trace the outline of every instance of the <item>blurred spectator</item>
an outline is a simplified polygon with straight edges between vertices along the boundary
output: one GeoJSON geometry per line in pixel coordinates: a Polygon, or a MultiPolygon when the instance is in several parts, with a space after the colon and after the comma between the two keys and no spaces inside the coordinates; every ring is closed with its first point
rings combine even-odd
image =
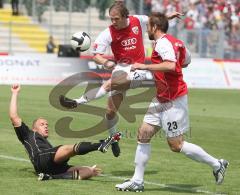
{"type": "Polygon", "coordinates": [[[216,55],[217,51],[217,46],[220,40],[220,37],[217,24],[213,24],[215,25],[212,25],[212,27],[211,31],[210,31],[207,39],[209,50],[210,55],[212,56],[216,55]]]}
{"type": "Polygon", "coordinates": [[[0,8],[3,8],[3,0],[0,0],[0,8]]]}
{"type": "Polygon", "coordinates": [[[33,4],[32,0],[23,0],[23,4],[25,5],[27,13],[28,16],[32,16],[32,8],[33,4]]]}
{"type": "Polygon", "coordinates": [[[203,58],[207,57],[208,40],[208,36],[210,32],[210,30],[207,26],[203,26],[205,27],[201,29],[199,33],[200,39],[198,39],[199,43],[198,42],[198,46],[200,57],[204,57],[203,58]]]}
{"type": "Polygon", "coordinates": [[[199,19],[198,21],[199,15],[198,10],[197,10],[195,5],[193,4],[189,4],[189,8],[186,14],[186,16],[191,18],[193,20],[194,24],[194,28],[197,27],[199,27],[199,19]]]}
{"type": "Polygon", "coordinates": [[[98,0],[97,2],[97,6],[99,9],[99,19],[101,20],[105,20],[106,18],[105,13],[106,15],[106,10],[110,5],[112,1],[110,0],[98,0]]]}
{"type": "Polygon", "coordinates": [[[12,10],[12,15],[18,15],[19,13],[19,1],[17,0],[11,0],[12,10]]]}
{"type": "Polygon", "coordinates": [[[47,1],[48,0],[37,0],[36,3],[36,7],[38,22],[41,23],[42,21],[42,16],[43,14],[47,9],[46,5],[47,1]]]}
{"type": "Polygon", "coordinates": [[[151,5],[152,3],[151,7],[151,11],[154,12],[159,12],[163,13],[164,11],[164,7],[162,3],[162,0],[152,0],[151,5]]]}
{"type": "Polygon", "coordinates": [[[134,8],[134,14],[140,14],[139,11],[140,7],[139,2],[139,0],[132,0],[133,10],[134,8]]]}
{"type": "Polygon", "coordinates": [[[194,32],[195,34],[194,29],[195,21],[193,20],[193,16],[189,14],[188,14],[186,18],[184,20],[184,26],[187,31],[187,44],[191,51],[192,49],[193,51],[194,46],[195,48],[194,41],[194,32]]]}
{"type": "Polygon", "coordinates": [[[47,52],[48,53],[54,53],[54,49],[56,48],[56,44],[54,42],[53,36],[51,36],[50,35],[49,40],[46,46],[47,52]]]}
{"type": "MultiPolygon", "coordinates": [[[[69,1],[67,0],[54,0],[53,2],[55,10],[56,11],[67,11],[69,7],[69,1]]],[[[73,3],[74,5],[74,0],[73,3]]]]}
{"type": "Polygon", "coordinates": [[[236,59],[240,59],[240,25],[233,25],[231,31],[231,33],[229,39],[229,43],[232,51],[230,52],[232,53],[231,58],[236,59]]]}
{"type": "Polygon", "coordinates": [[[146,15],[150,15],[151,11],[151,9],[152,3],[151,5],[152,0],[144,0],[144,4],[143,9],[144,13],[142,14],[146,15]]]}
{"type": "MultiPolygon", "coordinates": [[[[179,11],[180,11],[179,8],[179,2],[176,0],[172,1],[171,1],[167,4],[166,9],[166,15],[167,15],[174,12],[179,11]]],[[[173,36],[177,37],[177,25],[178,21],[176,18],[169,21],[169,29],[168,33],[173,35],[173,36]]]]}
{"type": "Polygon", "coordinates": [[[90,1],[92,0],[73,0],[72,7],[73,5],[72,10],[75,11],[85,12],[88,7],[89,7],[91,2],[90,1]]]}

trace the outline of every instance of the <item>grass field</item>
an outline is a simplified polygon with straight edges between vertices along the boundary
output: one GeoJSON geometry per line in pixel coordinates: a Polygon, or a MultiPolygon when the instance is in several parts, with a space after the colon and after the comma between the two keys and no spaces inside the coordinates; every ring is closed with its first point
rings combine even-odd
{"type": "MultiPolygon", "coordinates": [[[[206,165],[198,163],[188,159],[181,154],[177,154],[170,151],[162,134],[158,134],[152,141],[152,155],[146,170],[145,179],[145,190],[144,194],[162,195],[175,194],[179,195],[194,194],[219,194],[240,195],[240,159],[239,155],[240,143],[240,92],[236,90],[205,90],[195,89],[189,91],[189,99],[191,126],[191,133],[187,133],[187,140],[201,146],[211,154],[219,158],[224,158],[230,161],[230,165],[223,185],[217,186],[212,175],[212,170],[206,165]]],[[[133,194],[129,192],[119,192],[114,189],[115,184],[122,182],[125,178],[129,178],[133,175],[134,165],[133,161],[136,147],[136,129],[140,125],[143,115],[138,115],[136,123],[129,123],[124,118],[120,118],[119,129],[127,132],[121,141],[121,148],[122,152],[120,158],[114,158],[110,150],[105,154],[97,152],[87,155],[74,157],[69,164],[78,165],[92,165],[97,164],[104,169],[104,175],[100,177],[96,177],[90,180],[81,181],[61,180],[55,180],[40,182],[34,174],[32,165],[26,161],[28,158],[22,146],[18,140],[8,118],[8,108],[10,97],[10,86],[0,86],[0,173],[1,177],[0,186],[0,193],[5,195],[8,194],[22,194],[26,195],[35,194],[57,194],[100,195],[133,194]]],[[[98,120],[96,116],[83,113],[75,113],[58,110],[50,105],[48,97],[52,87],[22,86],[21,93],[19,99],[19,115],[29,126],[34,118],[42,116],[49,120],[50,129],[50,135],[49,139],[53,145],[62,144],[69,144],[84,140],[96,141],[107,136],[107,132],[91,137],[82,139],[72,138],[64,138],[60,136],[55,132],[54,127],[55,122],[61,117],[66,116],[74,116],[72,127],[73,129],[86,128],[95,124],[98,120]]],[[[106,97],[91,104],[100,107],[104,108],[106,103],[106,97]]],[[[75,96],[81,93],[82,89],[75,89],[70,93],[75,96]]],[[[134,90],[134,93],[141,90],[134,90]]]]}

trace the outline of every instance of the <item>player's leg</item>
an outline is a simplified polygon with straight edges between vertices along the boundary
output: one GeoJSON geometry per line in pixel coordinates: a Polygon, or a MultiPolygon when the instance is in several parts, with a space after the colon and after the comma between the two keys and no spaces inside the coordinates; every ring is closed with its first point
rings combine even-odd
{"type": "Polygon", "coordinates": [[[130,83],[130,82],[127,78],[127,73],[122,71],[117,71],[113,72],[111,79],[110,79],[104,83],[103,83],[101,87],[92,89],[88,91],[84,94],[78,98],[74,99],[71,99],[63,95],[62,94],[59,98],[60,103],[63,107],[70,108],[75,108],[79,105],[86,104],[91,101],[94,100],[98,99],[104,96],[109,92],[115,90],[119,90],[121,91],[129,89],[130,83]]]}
{"type": "Polygon", "coordinates": [[[115,75],[115,73],[114,71],[110,79],[102,84],[102,86],[98,88],[92,89],[87,92],[79,98],[78,99],[74,99],[77,103],[78,104],[85,104],[93,100],[98,99],[104,96],[109,92],[114,90],[118,90],[123,91],[129,89],[130,83],[130,82],[127,78],[127,74],[126,72],[122,72],[122,74],[115,75]]]}
{"type": "Polygon", "coordinates": [[[158,127],[143,122],[141,126],[138,131],[138,142],[136,151],[135,156],[135,169],[133,177],[129,180],[126,180],[124,183],[116,185],[117,190],[124,191],[132,191],[139,192],[144,190],[144,174],[147,163],[150,158],[151,148],[150,141],[153,135],[157,132],[158,128],[158,127]]]}
{"type": "Polygon", "coordinates": [[[79,179],[83,180],[88,179],[92,177],[100,175],[102,171],[101,168],[100,168],[95,165],[91,167],[89,166],[78,166],[72,167],[67,171],[72,171],[74,173],[73,178],[75,179],[79,179]]]}
{"type": "Polygon", "coordinates": [[[138,138],[138,143],[136,151],[135,160],[135,170],[132,180],[136,181],[138,183],[143,183],[143,179],[145,167],[150,157],[151,150],[151,146],[150,144],[151,138],[155,135],[159,128],[150,124],[143,122],[141,126],[138,131],[138,135],[137,140],[138,138]]]}
{"type": "Polygon", "coordinates": [[[178,98],[172,102],[172,107],[167,110],[163,112],[162,122],[163,128],[166,134],[168,143],[172,151],[176,152],[180,152],[184,154],[189,158],[196,161],[208,164],[209,166],[213,168],[214,173],[219,173],[216,179],[217,184],[222,183],[225,171],[228,165],[228,162],[224,160],[219,160],[210,155],[199,146],[198,145],[186,142],[183,137],[183,133],[187,131],[189,127],[188,111],[187,100],[187,95],[182,97],[178,98]]]}
{"type": "Polygon", "coordinates": [[[71,167],[66,171],[62,173],[56,174],[51,174],[41,173],[37,175],[39,175],[38,180],[41,181],[53,179],[63,179],[80,180],[85,180],[95,176],[98,176],[102,171],[100,168],[95,165],[91,167],[89,166],[77,166],[71,167]]]}
{"type": "Polygon", "coordinates": [[[144,81],[150,81],[153,77],[151,72],[146,70],[139,70],[131,71],[131,65],[125,66],[118,65],[116,69],[113,71],[112,78],[112,85],[111,89],[114,90],[118,90],[122,91],[125,90],[139,88],[137,87],[142,87],[144,83],[144,81]]]}
{"type": "Polygon", "coordinates": [[[130,88],[136,88],[142,86],[142,82],[147,79],[147,74],[151,74],[150,73],[149,71],[141,70],[137,70],[132,72],[130,71],[131,65],[125,66],[118,65],[114,70],[112,73],[111,79],[110,79],[104,83],[101,87],[92,89],[87,92],[80,97],[75,99],[71,99],[66,97],[62,95],[59,98],[60,103],[63,107],[70,108],[74,108],[78,106],[78,105],[85,104],[93,100],[98,99],[106,95],[108,92],[116,90],[119,91],[125,91],[129,89],[130,88]]]}
{"type": "Polygon", "coordinates": [[[126,191],[135,191],[135,192],[144,190],[143,179],[144,181],[144,173],[146,165],[150,157],[151,149],[150,141],[152,137],[158,130],[161,125],[160,122],[160,113],[157,113],[157,108],[155,107],[159,104],[155,97],[151,103],[146,114],[145,115],[143,124],[141,126],[138,131],[138,143],[135,156],[135,170],[132,179],[128,180],[121,184],[117,184],[115,187],[119,190],[126,191]]]}
{"type": "Polygon", "coordinates": [[[80,104],[85,104],[93,100],[98,99],[106,95],[111,89],[111,82],[112,82],[110,78],[109,80],[102,84],[102,86],[98,88],[92,89],[88,91],[83,95],[80,98],[74,99],[77,103],[77,104],[82,105],[80,104]]]}
{"type": "MultiPolygon", "coordinates": [[[[113,143],[117,142],[120,140],[121,134],[118,132],[116,132],[116,133],[102,141],[98,143],[85,142],[81,142],[74,145],[64,145],[57,147],[53,149],[55,153],[53,160],[56,163],[60,163],[70,160],[68,159],[76,155],[84,155],[90,152],[96,151],[100,151],[104,153],[107,152],[108,147],[113,143]]],[[[48,152],[50,151],[45,151],[48,152]]]]}
{"type": "Polygon", "coordinates": [[[180,152],[187,156],[189,158],[198,162],[204,163],[208,165],[213,169],[213,173],[217,184],[221,184],[223,182],[226,169],[227,168],[229,163],[226,160],[222,159],[217,159],[209,154],[203,149],[199,146],[195,144],[184,141],[183,137],[181,134],[180,136],[173,138],[168,138],[168,143],[172,151],[176,152],[180,152]]]}
{"type": "Polygon", "coordinates": [[[109,80],[104,83],[103,83],[101,87],[92,89],[88,91],[84,94],[78,98],[74,99],[72,99],[68,98],[63,95],[62,94],[59,98],[60,103],[63,107],[70,108],[74,108],[78,106],[78,105],[85,104],[93,100],[98,99],[104,96],[110,91],[111,87],[111,79],[109,79],[109,80]]]}
{"type": "MultiPolygon", "coordinates": [[[[125,93],[122,93],[118,91],[114,91],[108,99],[106,115],[105,114],[106,120],[106,125],[108,129],[109,133],[110,136],[114,135],[117,131],[117,118],[116,113],[119,108],[124,97],[125,93]]],[[[114,142],[111,146],[112,147],[112,151],[114,156],[117,157],[120,155],[120,149],[119,144],[118,142],[114,142]]]]}
{"type": "Polygon", "coordinates": [[[38,180],[41,181],[49,180],[54,179],[78,179],[78,175],[80,175],[72,171],[70,172],[64,172],[59,174],[55,174],[41,173],[38,174],[38,180]]]}

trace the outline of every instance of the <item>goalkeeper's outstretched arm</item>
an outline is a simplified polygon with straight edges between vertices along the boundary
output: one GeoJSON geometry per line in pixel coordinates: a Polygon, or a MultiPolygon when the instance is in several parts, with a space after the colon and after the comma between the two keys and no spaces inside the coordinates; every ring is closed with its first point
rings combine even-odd
{"type": "Polygon", "coordinates": [[[12,123],[14,127],[18,127],[22,125],[21,124],[22,121],[18,114],[17,109],[17,103],[18,95],[20,91],[20,85],[12,85],[11,88],[12,93],[9,109],[9,116],[12,123]]]}

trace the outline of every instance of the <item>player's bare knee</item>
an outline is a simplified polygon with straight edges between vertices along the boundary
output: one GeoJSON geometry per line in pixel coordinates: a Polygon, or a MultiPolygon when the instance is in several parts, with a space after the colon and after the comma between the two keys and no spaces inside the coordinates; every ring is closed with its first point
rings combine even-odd
{"type": "Polygon", "coordinates": [[[180,152],[182,147],[182,144],[178,143],[169,143],[169,148],[170,146],[171,151],[176,152],[180,152]]]}
{"type": "Polygon", "coordinates": [[[113,120],[111,119],[115,118],[116,114],[115,110],[108,108],[106,112],[106,118],[109,120],[113,120]]]}
{"type": "Polygon", "coordinates": [[[178,135],[180,136],[169,138],[167,139],[168,143],[168,144],[170,148],[173,152],[180,152],[182,148],[184,142],[183,135],[178,135]]]}
{"type": "Polygon", "coordinates": [[[137,138],[138,142],[143,143],[149,143],[151,140],[151,136],[152,138],[151,134],[145,129],[146,128],[140,127],[138,130],[137,138]]]}

